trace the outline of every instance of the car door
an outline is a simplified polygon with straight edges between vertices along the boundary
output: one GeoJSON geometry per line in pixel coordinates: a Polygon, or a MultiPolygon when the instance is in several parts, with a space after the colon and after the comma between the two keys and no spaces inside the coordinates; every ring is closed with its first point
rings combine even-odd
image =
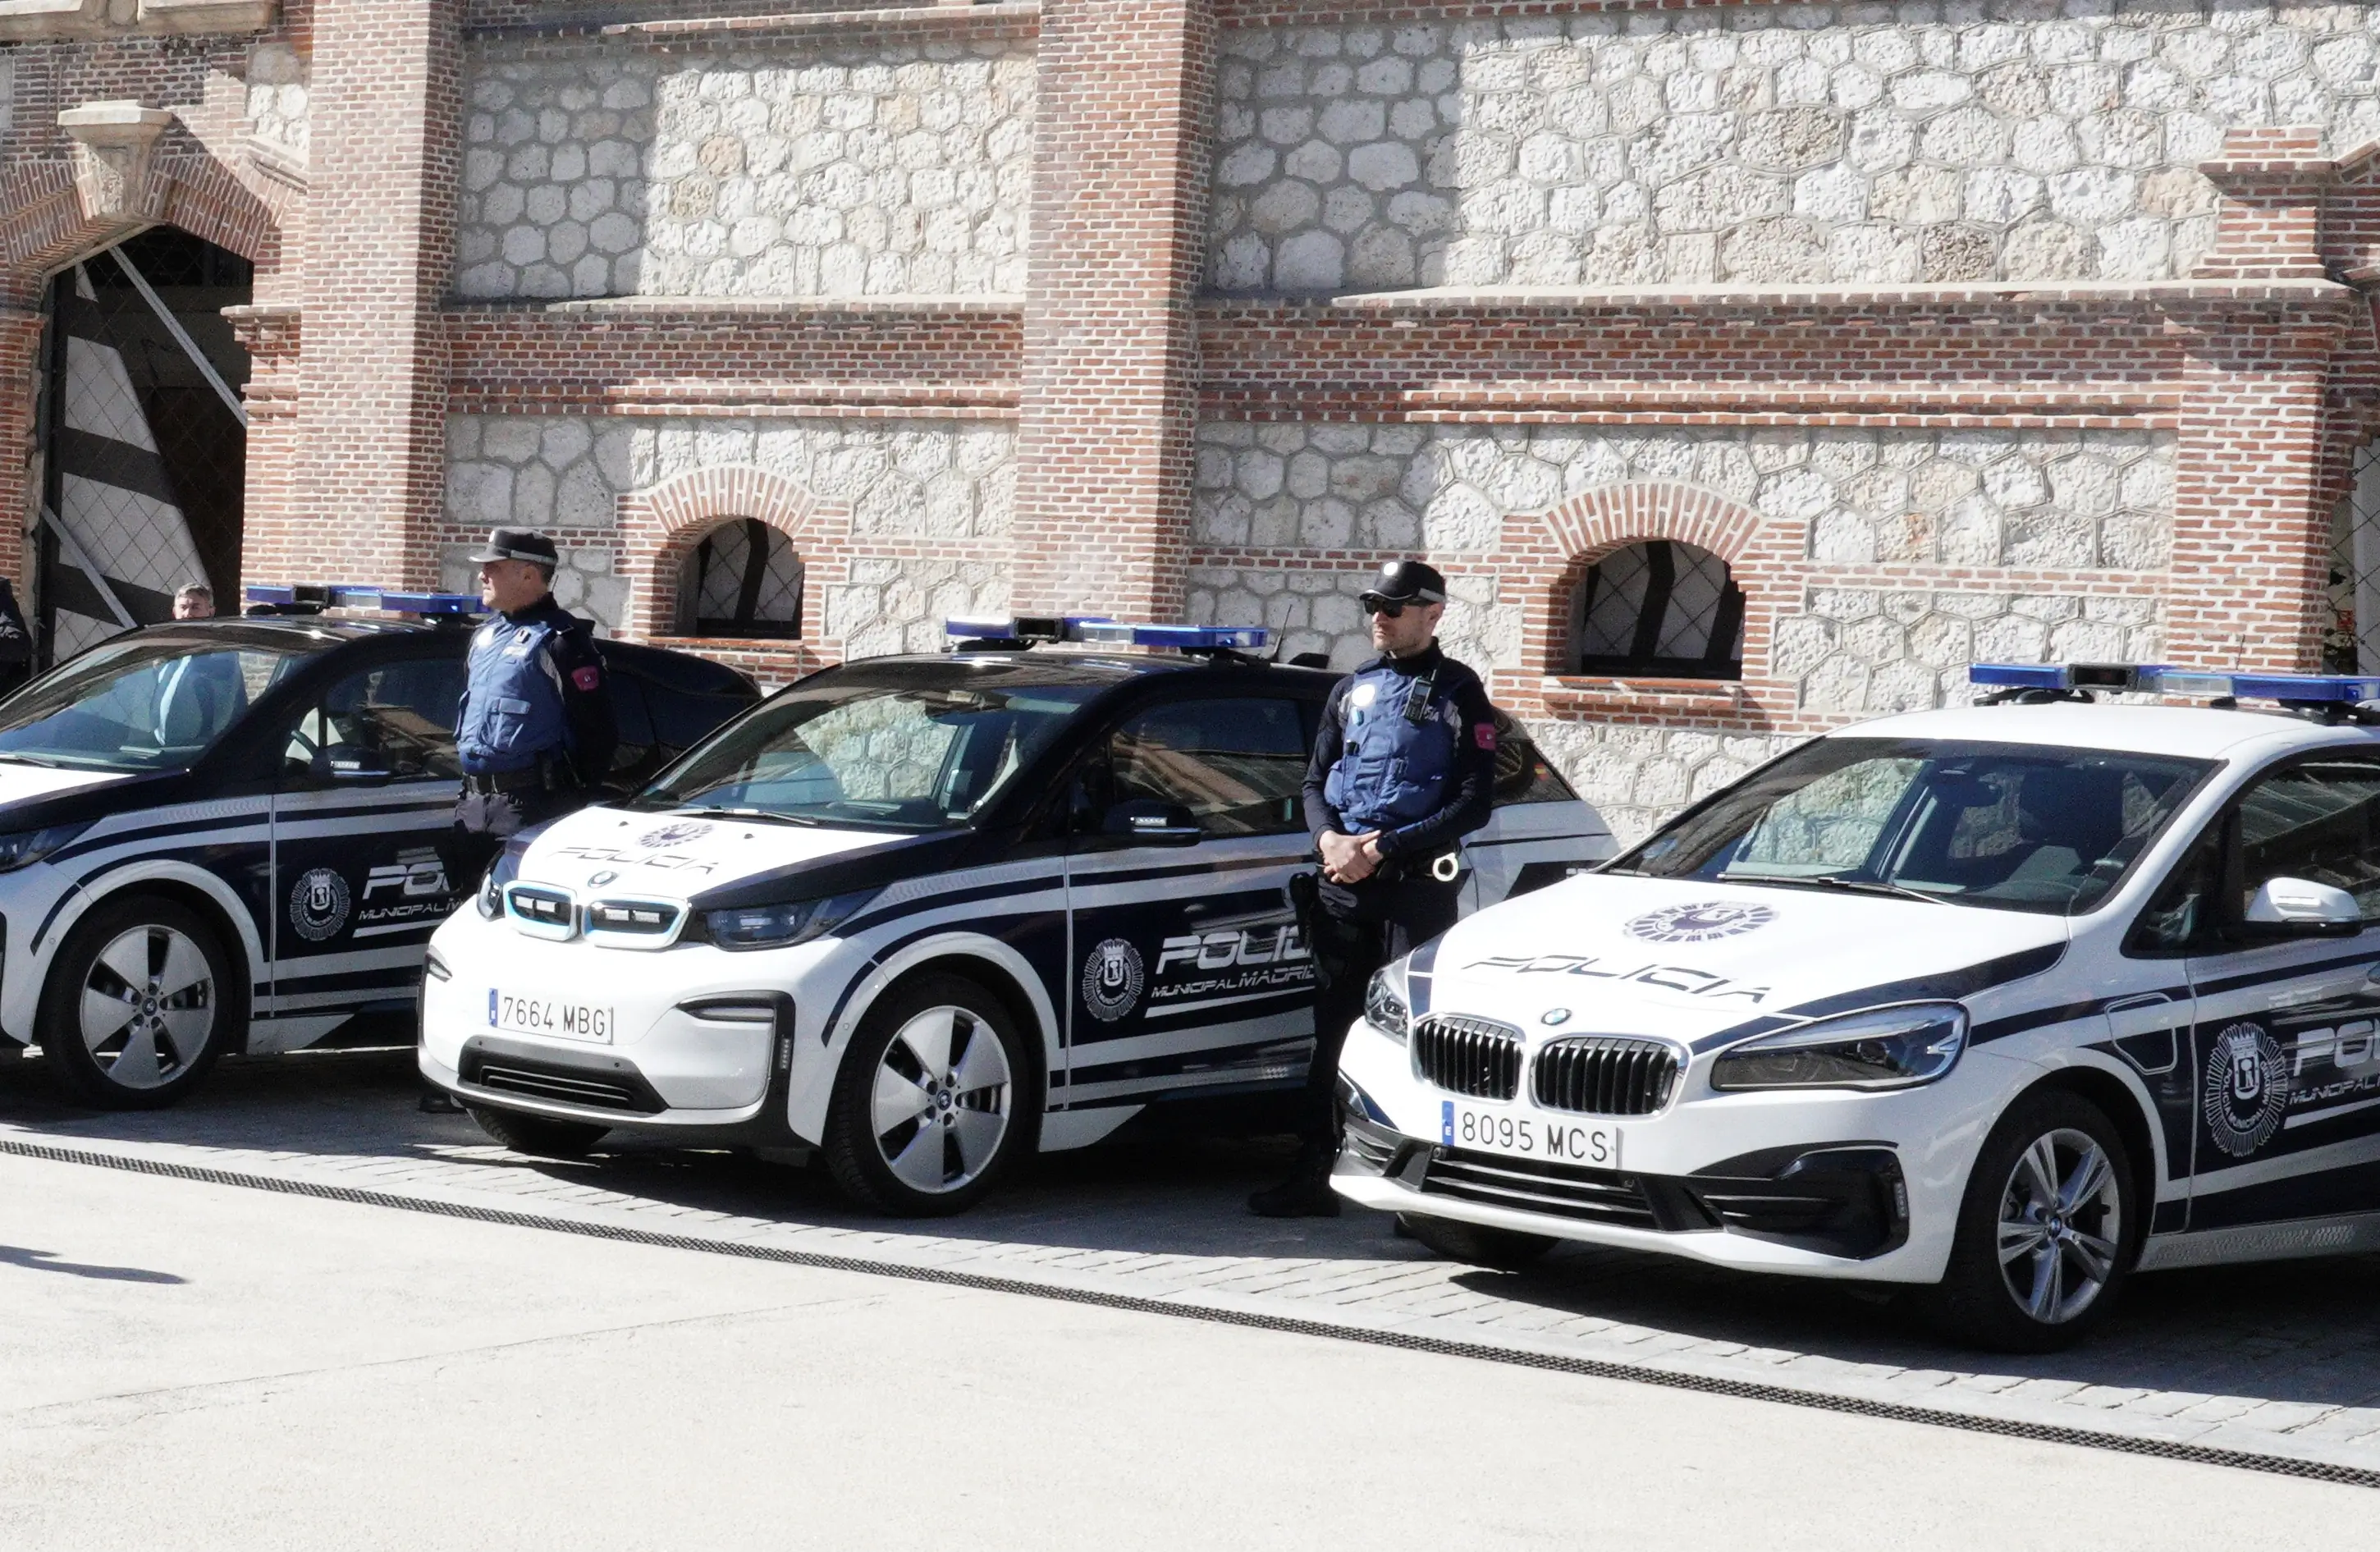
{"type": "Polygon", "coordinates": [[[1075,770],[1067,885],[1073,947],[1067,1103],[1071,1107],[1137,1102],[1169,1093],[1289,1082],[1301,1076],[1311,1050],[1314,977],[1310,951],[1297,925],[1290,880],[1313,867],[1300,796],[1308,751],[1298,701],[1287,697],[1218,697],[1165,701],[1125,716],[1075,770]]]}
{"type": "Polygon", "coordinates": [[[2351,752],[2299,757],[2258,776],[2229,806],[2213,846],[2219,935],[2187,959],[2196,1099],[2189,1228],[2192,1232],[2278,1224],[2380,1207],[2380,987],[2373,976],[2380,957],[2380,756],[2351,752]],[[2305,879],[2348,891],[2362,907],[2362,930],[2349,936],[2263,937],[2244,920],[2246,908],[2263,884],[2277,879],[2305,879]]]}
{"type": "Polygon", "coordinates": [[[416,997],[424,944],[471,881],[449,879],[439,849],[450,831],[460,777],[454,748],[455,717],[466,670],[460,656],[421,656],[362,666],[336,679],[287,725],[273,807],[273,886],[278,907],[272,924],[273,1049],[293,1049],[318,1038],[354,1012],[408,1003],[416,997]]]}
{"type": "Polygon", "coordinates": [[[1595,808],[1581,801],[1518,725],[1500,710],[1496,715],[1498,743],[1491,818],[1482,829],[1462,840],[1460,850],[1463,869],[1462,909],[1464,915],[1562,880],[1616,855],[1617,843],[1595,808]]]}

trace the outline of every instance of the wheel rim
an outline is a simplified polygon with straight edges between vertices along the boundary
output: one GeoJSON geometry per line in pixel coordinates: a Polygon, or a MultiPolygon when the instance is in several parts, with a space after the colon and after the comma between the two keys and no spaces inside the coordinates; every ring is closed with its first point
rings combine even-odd
{"type": "Polygon", "coordinates": [[[876,1068],[871,1102],[871,1130],[880,1155],[897,1180],[923,1194],[941,1194],[960,1189],[978,1178],[997,1155],[1008,1132],[1012,1072],[1004,1046],[991,1027],[964,1007],[941,1006],[917,1013],[893,1037],[876,1068]]]}
{"type": "Polygon", "coordinates": [[[160,1087],[186,1073],[203,1052],[214,1029],[216,999],[207,958],[193,939],[170,927],[152,923],[127,930],[106,944],[88,971],[79,1012],[80,1034],[87,1052],[103,1078],[124,1089],[143,1090],[160,1087]]]}
{"type": "Polygon", "coordinates": [[[2017,1160],[2000,1195],[1998,1255],[2005,1286],[2019,1306],[2042,1325],[2058,1325],[2076,1319],[2097,1300],[2114,1271],[2123,1231],[2120,1194],[2113,1162],[2098,1142],[2080,1130],[2058,1129],[2036,1139],[2017,1160]]]}

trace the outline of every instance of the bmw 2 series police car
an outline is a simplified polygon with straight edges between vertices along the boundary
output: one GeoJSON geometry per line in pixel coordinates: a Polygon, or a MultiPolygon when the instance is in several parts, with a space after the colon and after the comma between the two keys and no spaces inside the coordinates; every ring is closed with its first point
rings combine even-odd
{"type": "MultiPolygon", "coordinates": [[[[1155,1101],[1295,1086],[1311,1055],[1313,967],[1293,902],[1293,879],[1316,868],[1300,792],[1330,673],[1255,661],[1266,632],[1047,620],[950,624],[968,651],[855,661],[806,678],[729,727],[628,802],[581,811],[507,847],[474,910],[459,911],[431,940],[419,1065],[508,1144],[529,1152],[581,1153],[610,1129],[696,1142],[820,1149],[840,1186],[861,1204],[905,1214],[954,1211],[980,1195],[1014,1155],[1091,1144],[1155,1101]]],[[[1615,849],[1599,818],[1515,734],[1502,747],[1495,818],[1462,853],[1467,888],[1488,901],[1549,882],[1615,849]]]]}
{"type": "Polygon", "coordinates": [[[1973,677],[2005,703],[1890,717],[1816,739],[1695,806],[1604,869],[1477,915],[1378,976],[1342,1061],[1347,1139],[1333,1183],[1353,1201],[1402,1213],[1423,1240],[1452,1256],[1510,1263],[1564,1238],[1675,1254],[1736,1267],[1919,1286],[1950,1327],[1985,1345],[2037,1350],[2070,1340],[2104,1312],[2130,1270],[2361,1250],[2380,1243],[2380,756],[2379,679],[2194,674],[2148,667],[1980,668],[1973,677]],[[2092,686],[2209,699],[2212,707],[2088,703],[2092,686]],[[2282,703],[2265,715],[2228,708],[2255,697],[2282,703]]]}
{"type": "MultiPolygon", "coordinates": [[[[429,933],[469,890],[452,886],[440,859],[459,787],[453,736],[469,632],[413,620],[310,615],[192,621],[132,632],[94,646],[0,704],[0,1037],[42,1047],[52,1071],[77,1097],[109,1108],[162,1106],[188,1091],[224,1051],[279,1052],[316,1044],[362,1013],[412,1010],[429,933]]],[[[634,786],[759,695],[740,673],[681,654],[605,641],[623,734],[615,779],[634,786]]],[[[455,618],[480,610],[477,599],[360,589],[308,590],[318,601],[455,618]]],[[[290,607],[291,589],[254,589],[290,607]]]]}

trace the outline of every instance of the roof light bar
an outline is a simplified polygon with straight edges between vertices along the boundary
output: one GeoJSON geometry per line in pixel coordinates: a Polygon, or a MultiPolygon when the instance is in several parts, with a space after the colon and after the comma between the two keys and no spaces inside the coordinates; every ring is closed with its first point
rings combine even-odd
{"type": "Polygon", "coordinates": [[[359,585],[250,585],[242,589],[246,602],[288,608],[378,610],[382,612],[426,615],[469,615],[487,612],[477,595],[403,590],[359,585]]]}
{"type": "Polygon", "coordinates": [[[2380,699],[2380,677],[2204,672],[2157,665],[2089,664],[1973,664],[1969,671],[1970,682],[1979,686],[2012,690],[2103,690],[2196,697],[2270,700],[2289,704],[2355,704],[2380,699]]]}
{"type": "Polygon", "coordinates": [[[945,619],[945,637],[955,642],[1024,645],[1063,642],[1116,647],[1168,648],[1184,651],[1264,650],[1272,643],[1272,632],[1265,627],[1153,624],[1115,621],[1106,616],[1020,616],[945,619]]]}

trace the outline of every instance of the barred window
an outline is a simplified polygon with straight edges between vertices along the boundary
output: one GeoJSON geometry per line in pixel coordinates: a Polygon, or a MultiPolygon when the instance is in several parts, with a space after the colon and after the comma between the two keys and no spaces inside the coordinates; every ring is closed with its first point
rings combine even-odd
{"type": "Polygon", "coordinates": [[[1724,560],[1696,547],[1668,540],[1631,544],[1603,558],[1587,572],[1574,600],[1572,634],[1573,672],[1590,675],[1632,674],[1708,679],[1741,678],[1743,597],[1724,560]]]}
{"type": "Polygon", "coordinates": [[[710,531],[684,564],[679,583],[678,634],[719,637],[798,638],[802,633],[804,567],[787,535],[757,518],[732,520],[710,531]]]}

